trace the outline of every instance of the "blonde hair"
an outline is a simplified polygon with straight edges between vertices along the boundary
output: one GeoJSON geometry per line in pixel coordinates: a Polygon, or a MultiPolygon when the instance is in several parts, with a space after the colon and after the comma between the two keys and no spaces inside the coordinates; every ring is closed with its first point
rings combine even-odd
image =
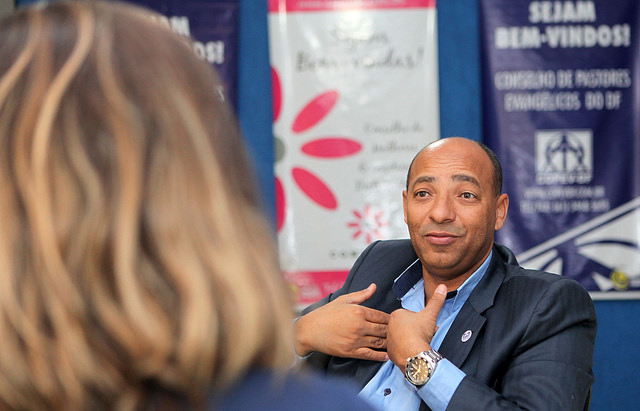
{"type": "Polygon", "coordinates": [[[220,82],[210,66],[196,58],[186,40],[171,32],[143,9],[121,3],[61,2],[22,9],[0,21],[0,219],[0,407],[15,409],[143,409],[155,392],[167,391],[197,403],[214,387],[224,387],[241,377],[250,366],[285,368],[291,362],[291,295],[278,270],[273,235],[261,211],[249,162],[232,113],[219,97],[220,82]]]}

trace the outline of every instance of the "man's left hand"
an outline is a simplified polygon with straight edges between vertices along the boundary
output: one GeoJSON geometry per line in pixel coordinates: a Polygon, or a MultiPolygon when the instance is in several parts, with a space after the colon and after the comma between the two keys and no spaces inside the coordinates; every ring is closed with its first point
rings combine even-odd
{"type": "Polygon", "coordinates": [[[439,313],[444,303],[447,292],[447,287],[441,284],[436,289],[433,295],[429,298],[425,308],[418,312],[414,312],[404,309],[399,309],[391,313],[387,329],[387,352],[391,360],[404,372],[407,359],[431,348],[430,343],[437,329],[436,322],[439,313]]]}

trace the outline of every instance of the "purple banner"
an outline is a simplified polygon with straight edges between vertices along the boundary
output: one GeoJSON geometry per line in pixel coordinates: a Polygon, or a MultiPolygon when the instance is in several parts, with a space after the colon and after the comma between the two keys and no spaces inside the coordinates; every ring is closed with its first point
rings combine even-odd
{"type": "Polygon", "coordinates": [[[224,93],[232,105],[236,107],[236,96],[238,64],[239,0],[128,0],[128,2],[147,7],[160,13],[168,18],[164,21],[176,32],[194,38],[193,47],[194,51],[204,60],[215,66],[225,87],[224,93]]]}
{"type": "MultiPolygon", "coordinates": [[[[614,292],[640,290],[640,47],[640,3],[636,0],[548,1],[481,0],[484,108],[484,134],[486,143],[497,152],[504,166],[504,190],[511,198],[507,223],[497,234],[497,241],[512,248],[523,266],[542,269],[575,278],[591,291],[614,292]]],[[[639,293],[625,293],[629,298],[639,293]]]]}

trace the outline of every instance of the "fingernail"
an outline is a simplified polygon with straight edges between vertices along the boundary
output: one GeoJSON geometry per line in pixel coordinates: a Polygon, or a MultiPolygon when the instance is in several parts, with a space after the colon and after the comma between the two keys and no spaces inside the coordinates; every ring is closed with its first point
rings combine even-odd
{"type": "Polygon", "coordinates": [[[442,295],[446,295],[447,293],[447,289],[446,285],[442,284],[440,284],[436,289],[436,293],[442,295]]]}

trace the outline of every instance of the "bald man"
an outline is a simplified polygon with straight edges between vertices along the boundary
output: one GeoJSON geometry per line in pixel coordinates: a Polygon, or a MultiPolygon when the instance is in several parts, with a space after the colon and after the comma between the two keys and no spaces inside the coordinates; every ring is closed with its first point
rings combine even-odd
{"type": "Polygon", "coordinates": [[[329,375],[349,377],[361,385],[360,395],[381,409],[390,410],[584,410],[589,406],[596,324],[595,310],[586,289],[573,280],[553,274],[521,268],[510,249],[494,243],[494,233],[504,225],[510,200],[502,190],[502,168],[496,155],[483,144],[464,138],[455,137],[439,140],[427,146],[415,156],[408,171],[406,188],[402,195],[405,219],[411,240],[374,241],[359,257],[341,288],[305,310],[296,323],[296,351],[311,366],[322,369],[329,375]]]}

